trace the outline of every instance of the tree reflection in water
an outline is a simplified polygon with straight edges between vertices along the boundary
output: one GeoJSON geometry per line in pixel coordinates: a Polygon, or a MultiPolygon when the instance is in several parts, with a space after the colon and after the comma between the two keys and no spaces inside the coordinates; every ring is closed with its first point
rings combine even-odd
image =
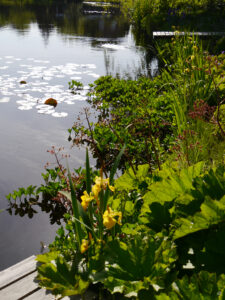
{"type": "Polygon", "coordinates": [[[70,204],[63,197],[57,198],[52,198],[49,194],[43,194],[41,198],[38,194],[36,197],[30,196],[32,197],[23,197],[15,199],[15,200],[11,198],[9,201],[9,207],[6,209],[10,215],[18,215],[21,217],[28,216],[29,218],[33,218],[35,214],[41,211],[49,214],[50,224],[55,224],[56,223],[60,225],[63,220],[63,214],[70,212],[71,208],[70,204]]]}
{"type": "Polygon", "coordinates": [[[24,34],[24,31],[28,30],[32,23],[37,23],[42,35],[47,42],[48,38],[51,33],[56,28],[59,33],[67,35],[72,35],[90,37],[118,38],[124,36],[124,32],[128,32],[129,28],[129,24],[126,18],[119,13],[119,8],[114,6],[110,7],[102,8],[97,7],[97,8],[87,4],[75,1],[67,1],[66,5],[63,1],[43,1],[43,3],[39,1],[18,1],[14,2],[10,1],[0,0],[0,27],[7,26],[13,26],[20,34],[24,34]]]}

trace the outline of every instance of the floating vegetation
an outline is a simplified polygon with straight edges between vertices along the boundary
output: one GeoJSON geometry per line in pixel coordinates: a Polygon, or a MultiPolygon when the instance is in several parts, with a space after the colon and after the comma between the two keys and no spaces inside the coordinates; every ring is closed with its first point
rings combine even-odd
{"type": "Polygon", "coordinates": [[[93,72],[96,68],[96,64],[85,64],[69,63],[58,65],[50,65],[50,61],[46,60],[39,60],[30,57],[26,59],[18,58],[11,56],[0,57],[0,83],[1,87],[0,96],[0,103],[6,103],[12,100],[17,104],[19,110],[29,110],[36,109],[38,114],[46,114],[55,117],[65,117],[69,114],[60,110],[60,112],[55,110],[56,106],[60,108],[60,104],[74,105],[78,101],[85,101],[89,90],[89,86],[84,86],[81,82],[81,88],[77,90],[73,95],[67,85],[69,81],[77,80],[90,82],[90,77],[94,78],[100,78],[99,74],[93,72]],[[16,75],[11,76],[12,73],[16,75]]]}
{"type": "Polygon", "coordinates": [[[0,99],[0,103],[6,103],[10,101],[10,98],[8,97],[2,97],[4,98],[0,99]]]}

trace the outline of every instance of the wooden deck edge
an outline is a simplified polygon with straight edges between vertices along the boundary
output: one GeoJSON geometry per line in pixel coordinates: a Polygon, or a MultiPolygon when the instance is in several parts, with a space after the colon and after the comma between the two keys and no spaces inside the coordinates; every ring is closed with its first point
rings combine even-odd
{"type": "Polygon", "coordinates": [[[12,284],[17,281],[20,280],[26,276],[33,273],[36,269],[36,265],[35,256],[34,254],[26,259],[4,270],[0,272],[0,290],[4,289],[6,287],[11,284],[12,284]]]}

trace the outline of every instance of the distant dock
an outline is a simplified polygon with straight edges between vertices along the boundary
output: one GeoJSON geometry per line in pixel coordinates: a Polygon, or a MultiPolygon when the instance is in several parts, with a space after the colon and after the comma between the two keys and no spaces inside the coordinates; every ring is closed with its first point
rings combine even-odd
{"type": "Polygon", "coordinates": [[[188,35],[191,36],[200,36],[204,37],[217,36],[225,36],[225,32],[187,32],[169,31],[153,31],[153,38],[160,37],[165,37],[182,36],[188,35]]]}

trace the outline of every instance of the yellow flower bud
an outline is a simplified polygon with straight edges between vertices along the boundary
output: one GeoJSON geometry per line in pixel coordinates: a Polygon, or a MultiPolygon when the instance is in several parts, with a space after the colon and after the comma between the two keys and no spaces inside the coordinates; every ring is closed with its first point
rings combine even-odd
{"type": "Polygon", "coordinates": [[[113,193],[115,191],[115,187],[110,185],[109,184],[109,188],[113,193]]]}
{"type": "Polygon", "coordinates": [[[88,240],[82,239],[82,241],[80,249],[81,253],[83,253],[87,251],[88,249],[89,244],[88,240]]]}

